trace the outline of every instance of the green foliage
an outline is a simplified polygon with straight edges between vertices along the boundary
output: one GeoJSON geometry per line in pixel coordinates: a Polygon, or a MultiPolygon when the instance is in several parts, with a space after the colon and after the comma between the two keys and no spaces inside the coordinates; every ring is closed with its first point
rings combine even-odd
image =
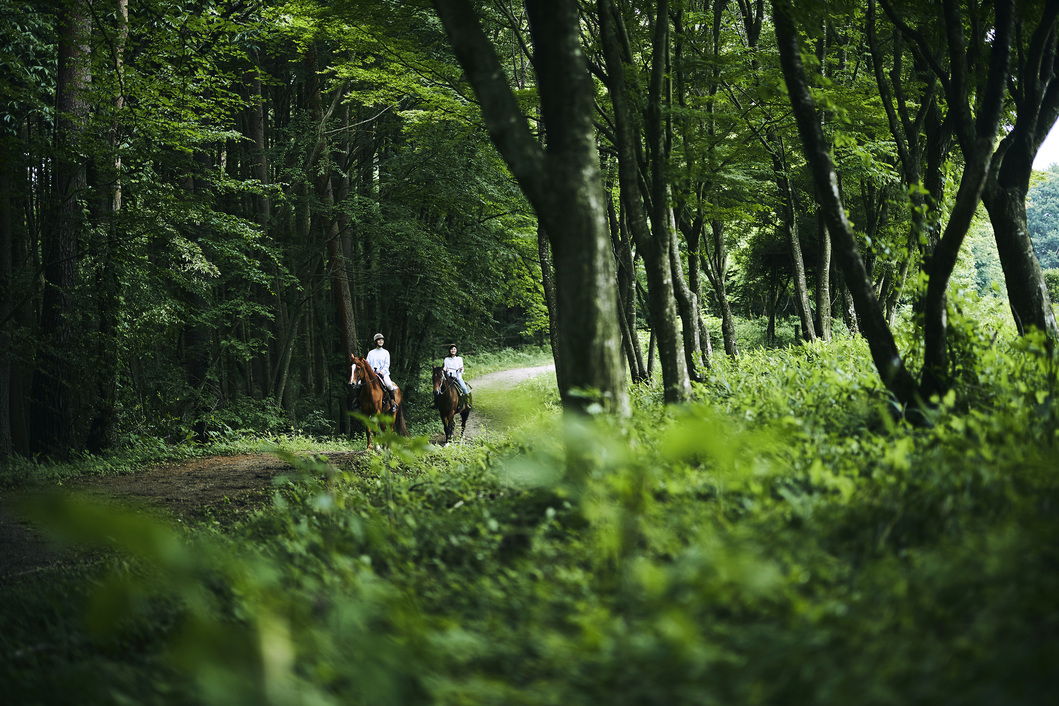
{"type": "MultiPolygon", "coordinates": [[[[60,702],[78,678],[80,703],[139,698],[146,703],[796,703],[1041,703],[1053,692],[1059,586],[1054,458],[1059,448],[1059,360],[1045,339],[1002,337],[980,355],[976,386],[943,400],[928,430],[894,422],[861,339],[847,338],[717,360],[694,405],[663,409],[646,389],[635,394],[633,418],[623,425],[607,417],[535,422],[508,436],[436,450],[394,437],[392,451],[347,468],[283,452],[298,470],[276,482],[276,503],[224,534],[182,531],[68,500],[40,512],[73,537],[115,540],[123,560],[88,582],[72,580],[51,591],[54,609],[27,614],[4,611],[0,655],[15,694],[42,688],[40,702],[60,702]],[[77,648],[32,650],[61,639],[77,648]]],[[[34,586],[4,588],[6,606],[40,605],[34,586]]],[[[542,388],[524,384],[513,397],[554,410],[542,388]]]]}
{"type": "Polygon", "coordinates": [[[1043,273],[1044,280],[1048,290],[1049,297],[1053,304],[1059,301],[1059,268],[1045,270],[1043,273]]]}
{"type": "Polygon", "coordinates": [[[1037,258],[1044,269],[1052,269],[1059,268],[1059,165],[1052,165],[1031,187],[1027,195],[1026,204],[1027,225],[1037,258]]]}

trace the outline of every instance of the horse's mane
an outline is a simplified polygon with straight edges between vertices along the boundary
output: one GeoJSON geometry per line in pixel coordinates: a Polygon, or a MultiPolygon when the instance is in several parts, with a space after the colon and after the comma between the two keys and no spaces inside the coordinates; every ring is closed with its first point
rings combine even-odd
{"type": "Polygon", "coordinates": [[[358,356],[352,356],[354,365],[363,370],[368,380],[373,382],[381,387],[381,381],[372,367],[367,363],[366,358],[356,357],[358,356]]]}

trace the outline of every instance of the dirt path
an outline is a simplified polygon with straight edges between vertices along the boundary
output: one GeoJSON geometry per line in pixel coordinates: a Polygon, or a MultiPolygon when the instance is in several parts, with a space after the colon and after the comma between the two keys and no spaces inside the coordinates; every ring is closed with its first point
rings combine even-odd
{"type": "MultiPolygon", "coordinates": [[[[130,475],[79,478],[67,483],[67,487],[89,492],[141,501],[177,517],[200,518],[222,507],[226,515],[255,508],[271,494],[271,478],[292,468],[273,454],[258,453],[233,456],[218,456],[192,459],[155,466],[130,475]]],[[[11,506],[24,491],[0,491],[0,585],[29,578],[42,570],[76,560],[73,555],[55,550],[12,511],[11,506]]],[[[465,434],[470,439],[486,430],[499,428],[500,421],[488,411],[499,406],[494,400],[521,381],[554,369],[554,364],[497,372],[468,380],[475,390],[476,402],[486,399],[491,401],[471,413],[465,434]]],[[[327,455],[330,460],[339,465],[348,463],[366,451],[327,455]]],[[[444,438],[442,434],[431,439],[436,443],[444,438]]]]}
{"type": "MultiPolygon", "coordinates": [[[[554,370],[554,364],[501,371],[467,380],[474,392],[476,408],[468,418],[466,436],[471,439],[486,429],[499,429],[503,422],[490,412],[502,406],[502,401],[498,404],[496,400],[523,381],[554,370]]],[[[439,439],[432,439],[435,443],[439,439]]]]}

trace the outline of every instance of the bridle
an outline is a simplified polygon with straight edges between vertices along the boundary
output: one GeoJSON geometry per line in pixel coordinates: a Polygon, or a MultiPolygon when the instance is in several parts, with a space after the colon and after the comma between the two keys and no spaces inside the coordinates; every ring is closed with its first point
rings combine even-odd
{"type": "Polygon", "coordinates": [[[367,382],[371,383],[372,379],[381,387],[381,383],[378,379],[377,373],[371,367],[364,359],[359,359],[361,360],[354,365],[357,372],[354,376],[353,388],[359,390],[367,382]],[[357,379],[359,374],[361,379],[357,379]]]}
{"type": "Polygon", "coordinates": [[[442,380],[434,394],[436,395],[440,395],[445,393],[453,384],[455,377],[449,372],[442,369],[440,373],[442,380]]]}

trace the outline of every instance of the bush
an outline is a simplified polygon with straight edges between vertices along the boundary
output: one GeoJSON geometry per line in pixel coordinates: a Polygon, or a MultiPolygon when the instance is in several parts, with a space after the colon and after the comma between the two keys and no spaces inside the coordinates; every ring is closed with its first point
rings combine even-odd
{"type": "Polygon", "coordinates": [[[16,695],[45,683],[70,685],[47,693],[67,697],[81,678],[80,702],[148,699],[160,703],[525,703],[1037,704],[1054,694],[1053,661],[1059,654],[1059,495],[1053,467],[1059,444],[1056,359],[1042,338],[1000,339],[978,357],[973,384],[942,400],[928,429],[894,421],[862,340],[847,338],[718,360],[692,405],[664,409],[648,387],[633,391],[634,417],[621,423],[605,417],[560,421],[551,391],[537,384],[518,390],[547,413],[510,435],[433,451],[419,441],[395,439],[391,454],[371,455],[363,465],[337,468],[322,459],[294,459],[298,472],[277,481],[275,504],[222,535],[200,529],[188,535],[141,519],[64,505],[50,510],[73,535],[113,537],[133,560],[82,586],[94,599],[67,603],[61,619],[20,627],[9,616],[0,657],[16,695]],[[103,639],[73,617],[79,609],[110,630],[103,639]],[[84,649],[29,651],[26,646],[64,641],[84,649]]]}
{"type": "Polygon", "coordinates": [[[1054,304],[1059,302],[1059,269],[1046,269],[1043,273],[1050,300],[1054,304]]]}

